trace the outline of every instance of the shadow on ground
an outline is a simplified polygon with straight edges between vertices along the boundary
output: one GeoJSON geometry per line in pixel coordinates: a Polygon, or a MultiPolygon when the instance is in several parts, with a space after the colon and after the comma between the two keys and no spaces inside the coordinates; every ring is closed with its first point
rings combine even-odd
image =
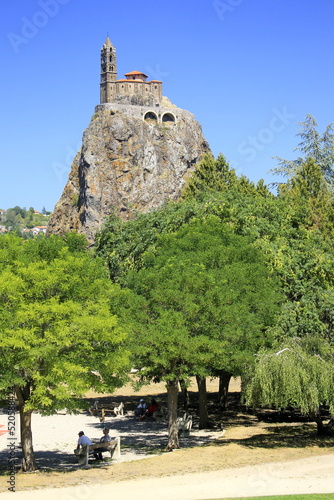
{"type": "MultiPolygon", "coordinates": [[[[208,409],[210,420],[212,424],[208,430],[198,430],[198,406],[196,393],[190,393],[188,411],[193,417],[193,429],[188,437],[180,436],[180,448],[188,448],[200,446],[217,446],[222,447],[233,443],[247,448],[270,449],[289,447],[294,448],[302,448],[314,446],[325,448],[333,447],[333,437],[319,437],[316,433],[316,426],[303,417],[292,412],[284,413],[271,410],[262,410],[258,413],[249,411],[241,405],[239,393],[230,393],[228,406],[224,411],[218,406],[216,394],[211,394],[208,403],[208,409]],[[258,433],[250,437],[228,439],[228,433],[220,440],[223,428],[230,428],[240,426],[248,428],[258,428],[258,433]]],[[[125,415],[121,417],[108,417],[104,423],[96,416],[96,422],[87,425],[94,429],[108,427],[112,436],[117,434],[121,436],[121,461],[133,460],[144,457],[163,453],[167,445],[168,435],[167,422],[156,422],[151,420],[137,421],[132,414],[138,402],[138,397],[119,397],[99,397],[99,403],[104,406],[118,406],[122,400],[125,405],[125,415]]],[[[36,466],[43,471],[54,470],[61,472],[67,472],[78,468],[76,457],[72,454],[62,452],[35,451],[36,466]]],[[[0,475],[8,474],[7,468],[8,451],[0,451],[0,475]]],[[[104,468],[115,462],[107,459],[103,462],[97,462],[91,458],[90,466],[104,468]]],[[[161,404],[166,405],[166,393],[154,397],[161,404]]],[[[17,466],[21,463],[21,450],[16,452],[17,466]]],[[[95,399],[87,399],[88,407],[93,405],[95,399]]],[[[184,409],[180,400],[179,415],[183,413],[184,409]]]]}
{"type": "MultiPolygon", "coordinates": [[[[60,451],[52,451],[52,453],[45,451],[36,451],[34,452],[37,468],[41,470],[44,469],[56,470],[65,472],[70,470],[74,470],[78,468],[77,462],[76,458],[74,454],[65,453],[60,451]]],[[[0,451],[0,475],[8,475],[8,467],[7,462],[8,458],[8,454],[7,450],[3,450],[5,451],[0,451]]],[[[22,459],[22,452],[18,449],[15,456],[16,460],[16,468],[19,470],[22,459]]]]}

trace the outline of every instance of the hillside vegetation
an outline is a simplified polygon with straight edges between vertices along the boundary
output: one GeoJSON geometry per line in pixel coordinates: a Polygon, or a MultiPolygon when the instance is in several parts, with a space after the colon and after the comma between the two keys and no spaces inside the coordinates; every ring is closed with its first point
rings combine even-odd
{"type": "Polygon", "coordinates": [[[0,225],[1,233],[8,232],[13,232],[20,236],[31,237],[34,235],[32,230],[35,228],[47,226],[51,213],[46,211],[44,207],[40,213],[32,207],[28,209],[16,206],[5,210],[0,210],[0,225]]]}

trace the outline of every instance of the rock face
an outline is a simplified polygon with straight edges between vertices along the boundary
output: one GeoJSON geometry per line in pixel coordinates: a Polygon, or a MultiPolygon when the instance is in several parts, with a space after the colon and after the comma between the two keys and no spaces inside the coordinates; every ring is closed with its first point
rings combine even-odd
{"type": "Polygon", "coordinates": [[[157,110],[139,105],[114,103],[102,104],[96,107],[90,124],[84,133],[82,147],[74,159],[68,181],[51,217],[48,228],[48,233],[60,234],[74,230],[85,235],[92,242],[95,234],[109,214],[114,211],[124,219],[131,218],[136,211],[146,212],[156,208],[167,200],[177,200],[187,178],[203,155],[210,151],[200,126],[191,113],[174,106],[164,97],[164,105],[157,110]]]}

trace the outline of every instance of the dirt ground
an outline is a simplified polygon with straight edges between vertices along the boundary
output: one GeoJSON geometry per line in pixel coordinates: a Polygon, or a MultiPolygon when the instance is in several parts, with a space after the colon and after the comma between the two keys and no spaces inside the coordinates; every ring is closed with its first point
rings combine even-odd
{"type": "MultiPolygon", "coordinates": [[[[307,421],[297,414],[288,414],[280,415],[275,412],[263,412],[259,415],[246,411],[239,402],[240,384],[238,380],[232,380],[230,387],[229,404],[223,414],[216,404],[218,385],[218,380],[208,381],[209,405],[209,414],[217,430],[226,429],[225,434],[217,439],[203,446],[187,447],[186,440],[182,440],[181,448],[173,452],[165,452],[161,449],[153,456],[140,460],[111,464],[101,464],[85,469],[77,467],[66,471],[50,469],[34,473],[18,474],[17,479],[20,490],[38,489],[48,487],[61,487],[96,483],[100,484],[131,479],[156,478],[183,474],[214,471],[240,467],[286,461],[329,454],[333,454],[333,438],[317,438],[315,425],[307,421]]],[[[92,400],[97,398],[101,401],[125,402],[133,408],[139,397],[155,397],[161,402],[167,401],[164,384],[152,384],[135,393],[131,386],[127,386],[108,396],[90,393],[86,396],[92,400]]],[[[195,386],[190,389],[191,404],[190,412],[195,414],[197,407],[195,386]]],[[[5,484],[6,479],[3,475],[0,479],[1,491],[6,491],[5,484]]],[[[194,422],[196,428],[196,416],[194,422]]]]}

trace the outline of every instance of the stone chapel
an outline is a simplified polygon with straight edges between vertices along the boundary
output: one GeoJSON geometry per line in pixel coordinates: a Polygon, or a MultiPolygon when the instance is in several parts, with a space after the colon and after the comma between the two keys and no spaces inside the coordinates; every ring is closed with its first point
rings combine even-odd
{"type": "MultiPolygon", "coordinates": [[[[100,105],[115,104],[121,105],[140,106],[143,120],[153,123],[163,123],[166,125],[175,125],[177,120],[176,113],[169,109],[173,106],[167,98],[163,97],[162,92],[162,81],[155,80],[147,81],[148,76],[144,73],[136,70],[125,74],[123,79],[118,79],[117,70],[117,60],[116,49],[108,35],[102,47],[100,59],[101,69],[100,92],[100,105]]],[[[132,109],[132,112],[138,113],[139,109],[132,109]]]]}

